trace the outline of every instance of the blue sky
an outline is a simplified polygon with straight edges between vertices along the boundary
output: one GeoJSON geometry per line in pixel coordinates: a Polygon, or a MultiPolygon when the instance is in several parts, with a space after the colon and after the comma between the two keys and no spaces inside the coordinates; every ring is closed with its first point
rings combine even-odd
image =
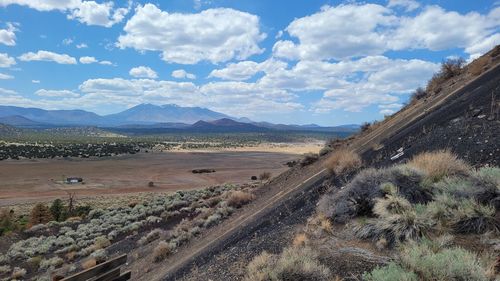
{"type": "Polygon", "coordinates": [[[439,67],[444,58],[460,56],[470,61],[500,43],[500,2],[486,0],[466,1],[425,1],[403,0],[357,1],[211,0],[129,1],[42,0],[0,0],[0,104],[53,109],[69,109],[80,108],[102,114],[115,113],[140,103],[167,104],[173,103],[183,106],[202,106],[234,116],[284,123],[333,125],[371,121],[398,110],[407,99],[411,91],[426,82],[439,67]]]}

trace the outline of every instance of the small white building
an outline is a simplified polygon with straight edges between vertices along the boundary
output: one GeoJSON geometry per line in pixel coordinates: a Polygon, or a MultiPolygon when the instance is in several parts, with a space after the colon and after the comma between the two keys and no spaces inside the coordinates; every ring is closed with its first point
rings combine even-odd
{"type": "Polygon", "coordinates": [[[66,183],[69,184],[74,184],[81,183],[83,182],[83,178],[77,177],[69,177],[66,179],[66,183]]]}

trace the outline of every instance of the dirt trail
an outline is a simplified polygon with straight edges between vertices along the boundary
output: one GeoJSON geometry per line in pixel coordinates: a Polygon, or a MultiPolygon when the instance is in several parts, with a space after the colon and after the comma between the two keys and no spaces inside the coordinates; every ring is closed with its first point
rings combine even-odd
{"type": "MultiPolygon", "coordinates": [[[[322,167],[322,160],[308,167],[300,169],[293,169],[284,173],[268,185],[263,187],[264,191],[259,195],[257,200],[249,206],[235,214],[226,222],[209,231],[197,240],[181,250],[174,257],[167,260],[147,274],[137,275],[133,278],[140,280],[174,280],[190,269],[197,260],[203,260],[228,246],[232,242],[256,229],[260,223],[273,214],[282,203],[314,186],[323,181],[327,173],[322,167]]],[[[500,66],[496,65],[486,72],[465,84],[457,84],[448,92],[430,98],[425,102],[421,102],[387,120],[368,133],[358,137],[351,143],[350,147],[359,153],[365,152],[384,140],[394,135],[423,117],[431,115],[440,108],[460,99],[462,95],[473,89],[480,88],[482,84],[500,75],[500,66]]]]}

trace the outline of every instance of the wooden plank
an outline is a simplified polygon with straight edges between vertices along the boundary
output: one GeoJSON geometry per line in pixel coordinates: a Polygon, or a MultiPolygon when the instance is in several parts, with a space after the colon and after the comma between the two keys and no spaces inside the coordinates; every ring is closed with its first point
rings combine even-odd
{"type": "Polygon", "coordinates": [[[120,276],[120,268],[118,267],[101,275],[91,280],[94,281],[111,281],[120,276]]]}
{"type": "Polygon", "coordinates": [[[117,278],[112,281],[126,281],[131,279],[131,271],[128,271],[124,273],[117,278]]]}
{"type": "Polygon", "coordinates": [[[78,273],[63,279],[60,281],[85,281],[100,275],[120,266],[126,263],[127,259],[127,255],[125,254],[115,258],[78,273]]]}

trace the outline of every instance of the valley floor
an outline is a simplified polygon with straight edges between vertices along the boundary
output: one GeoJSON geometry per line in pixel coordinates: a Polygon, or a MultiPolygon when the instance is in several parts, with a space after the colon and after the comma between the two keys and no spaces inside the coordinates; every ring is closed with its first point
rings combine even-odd
{"type": "Polygon", "coordinates": [[[257,176],[263,172],[269,172],[273,175],[278,175],[287,169],[286,162],[300,158],[298,154],[292,154],[293,150],[286,153],[249,151],[180,152],[168,152],[142,153],[134,155],[125,155],[94,159],[61,159],[12,160],[2,161],[0,168],[0,206],[6,206],[43,201],[50,201],[56,198],[66,198],[68,192],[76,193],[76,197],[80,199],[93,196],[133,194],[143,192],[169,192],[179,190],[186,190],[226,183],[239,184],[249,182],[252,176],[257,176]],[[71,176],[83,177],[85,184],[62,184],[63,178],[71,176]],[[193,174],[192,169],[215,169],[215,173],[193,174]],[[148,186],[149,182],[153,182],[153,186],[148,186]]]}

